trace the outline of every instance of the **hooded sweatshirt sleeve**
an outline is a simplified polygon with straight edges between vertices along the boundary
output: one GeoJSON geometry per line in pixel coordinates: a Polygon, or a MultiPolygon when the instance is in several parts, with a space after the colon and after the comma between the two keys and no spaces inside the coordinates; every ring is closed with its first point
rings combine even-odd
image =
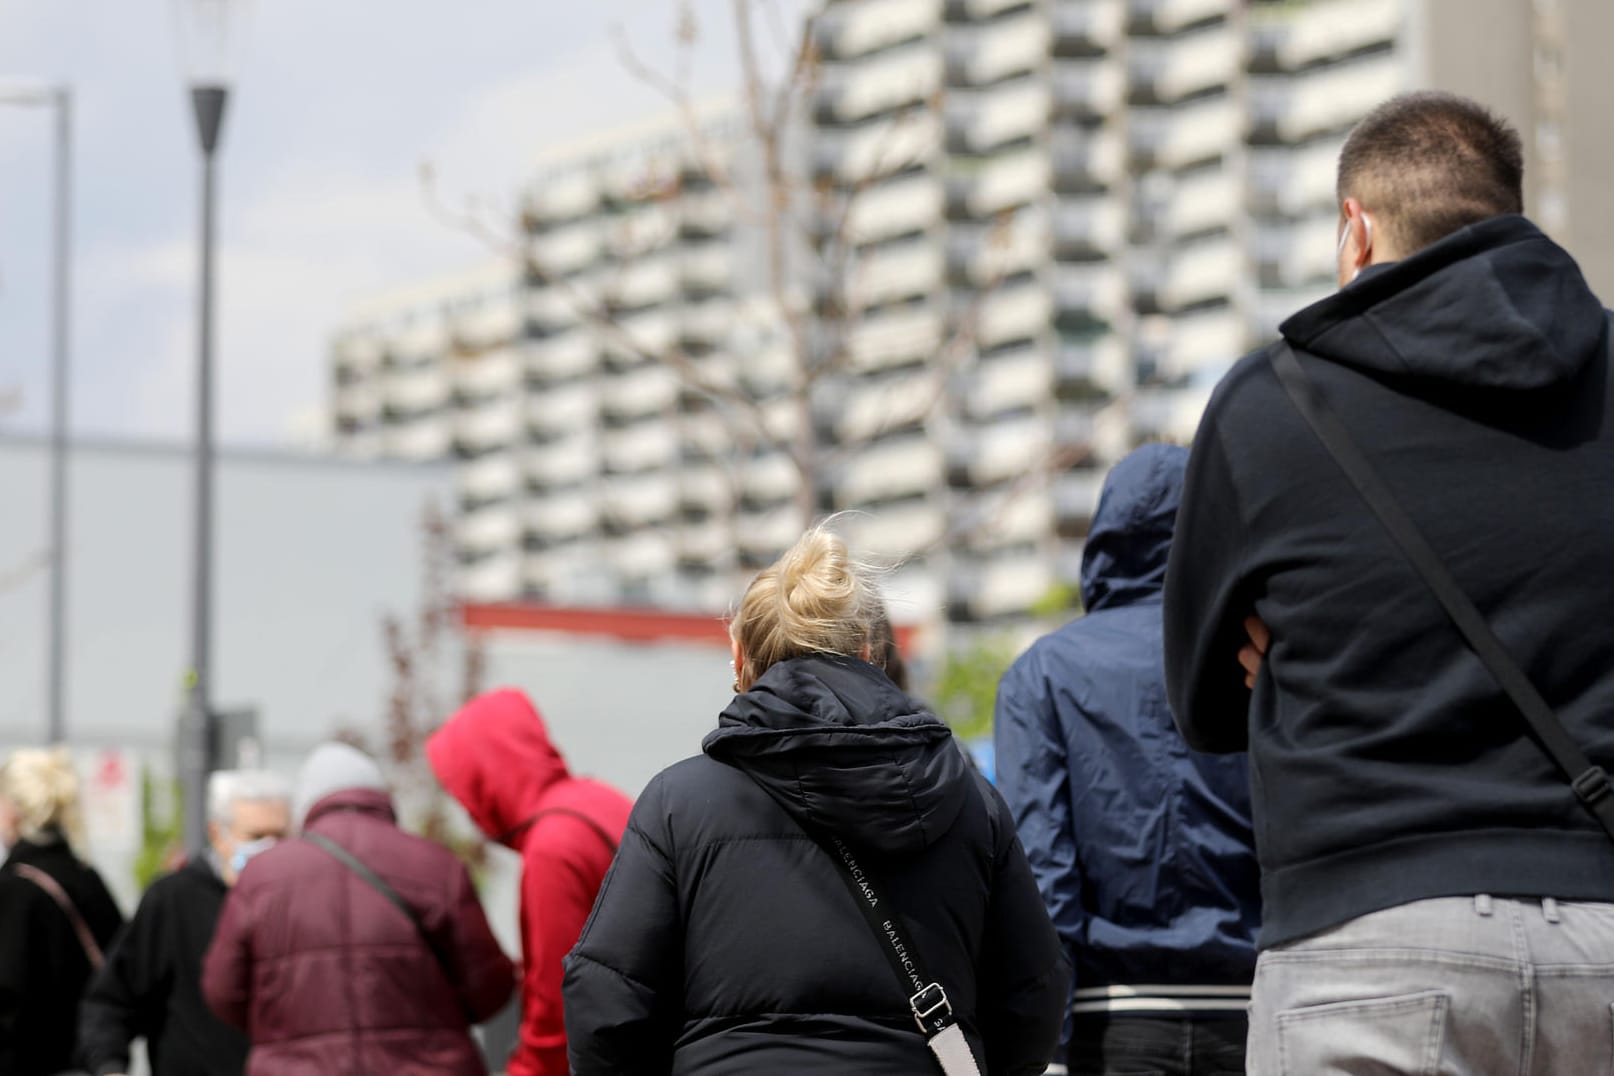
{"type": "Polygon", "coordinates": [[[1040,893],[1058,934],[1067,949],[1079,939],[1086,918],[1081,901],[1082,878],[1070,808],[1070,763],[1040,651],[1034,647],[1014,663],[1000,682],[995,709],[994,732],[998,789],[1009,809],[1040,893]]]}
{"type": "Polygon", "coordinates": [[[659,778],[648,787],[633,810],[622,844],[577,946],[565,962],[564,1006],[569,1056],[574,1076],[647,1076],[670,1071],[682,1007],[682,956],[684,935],[663,786],[659,778]]]}
{"type": "Polygon", "coordinates": [[[1217,426],[1227,385],[1226,381],[1207,410],[1191,452],[1168,565],[1163,610],[1165,661],[1168,696],[1175,720],[1189,745],[1200,751],[1228,753],[1247,749],[1249,697],[1237,653],[1247,640],[1242,621],[1256,611],[1243,574],[1244,526],[1237,487],[1217,426]]]}

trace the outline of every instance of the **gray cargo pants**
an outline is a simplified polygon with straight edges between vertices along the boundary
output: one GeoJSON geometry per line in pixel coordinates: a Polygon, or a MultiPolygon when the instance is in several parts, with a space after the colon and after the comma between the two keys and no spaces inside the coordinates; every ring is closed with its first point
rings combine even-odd
{"type": "Polygon", "coordinates": [[[1360,917],[1340,926],[1262,953],[1252,993],[1248,1070],[1254,1076],[1603,1076],[1614,1073],[1614,904],[1505,899],[1482,896],[1422,900],[1360,917]]]}

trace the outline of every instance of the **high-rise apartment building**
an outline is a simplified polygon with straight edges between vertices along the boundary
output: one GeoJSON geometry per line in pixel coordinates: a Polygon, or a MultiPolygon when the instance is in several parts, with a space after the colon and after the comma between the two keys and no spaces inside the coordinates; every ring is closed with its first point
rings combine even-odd
{"type": "Polygon", "coordinates": [[[844,526],[857,546],[906,563],[895,579],[908,615],[986,624],[1020,617],[1056,584],[1073,582],[1104,469],[1134,442],[1190,436],[1211,385],[1235,358],[1273,335],[1278,321],[1334,287],[1335,159],[1346,132],[1370,107],[1401,90],[1429,85],[1474,95],[1515,120],[1527,140],[1530,212],[1579,254],[1594,284],[1614,291],[1614,207],[1600,194],[1614,168],[1613,89],[1591,49],[1614,36],[1614,5],[1557,0],[833,0],[818,10],[814,88],[788,138],[790,167],[824,206],[786,266],[813,317],[811,340],[790,342],[762,282],[756,229],[702,168],[711,152],[743,158],[744,130],[717,122],[697,150],[683,130],[633,137],[539,175],[525,202],[533,262],[386,305],[340,332],[335,347],[337,428],[354,449],[392,455],[460,454],[465,587],[474,596],[719,606],[735,593],[736,571],[764,562],[801,528],[800,471],[777,446],[747,444],[663,354],[730,377],[767,404],[775,433],[811,421],[818,445],[811,511],[851,510],[844,526]],[[798,394],[804,362],[830,354],[832,371],[798,394]]]}

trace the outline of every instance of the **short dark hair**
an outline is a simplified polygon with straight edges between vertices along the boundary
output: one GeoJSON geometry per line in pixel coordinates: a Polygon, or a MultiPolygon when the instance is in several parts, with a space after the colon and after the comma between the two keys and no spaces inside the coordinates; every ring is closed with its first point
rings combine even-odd
{"type": "Polygon", "coordinates": [[[1495,216],[1522,212],[1523,150],[1518,132],[1506,121],[1475,101],[1448,92],[1423,91],[1398,95],[1375,108],[1352,129],[1338,159],[1337,197],[1356,197],[1380,218],[1379,227],[1389,231],[1389,241],[1403,256],[1411,254],[1472,223],[1495,216]]]}

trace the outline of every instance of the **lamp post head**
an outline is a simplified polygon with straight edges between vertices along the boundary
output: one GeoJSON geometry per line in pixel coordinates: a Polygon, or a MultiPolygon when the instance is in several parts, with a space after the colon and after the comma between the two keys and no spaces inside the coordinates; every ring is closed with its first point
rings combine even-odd
{"type": "Polygon", "coordinates": [[[211,156],[218,145],[231,81],[235,70],[247,0],[172,0],[175,15],[180,58],[189,84],[199,141],[204,155],[211,156]]]}

